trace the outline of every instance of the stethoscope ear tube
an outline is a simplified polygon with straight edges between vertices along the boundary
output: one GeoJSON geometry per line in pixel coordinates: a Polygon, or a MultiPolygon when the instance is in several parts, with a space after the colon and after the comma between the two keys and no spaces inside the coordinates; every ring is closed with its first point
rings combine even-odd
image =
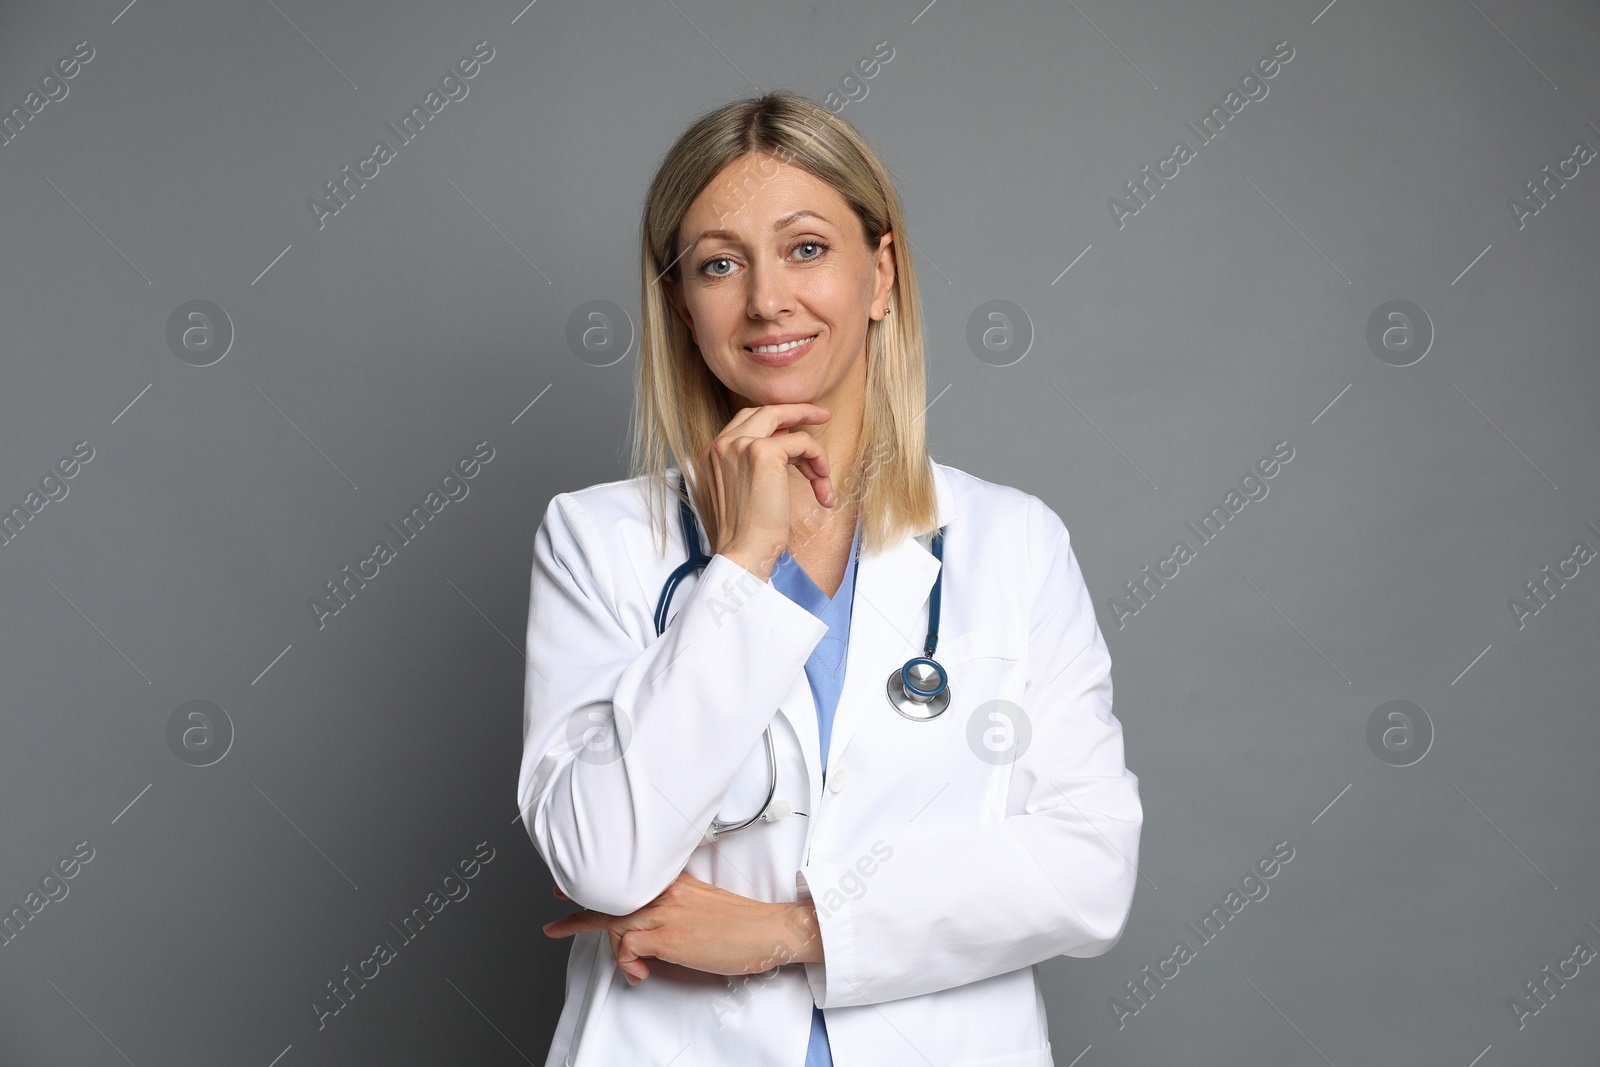
{"type": "Polygon", "coordinates": [[[660,596],[654,622],[658,636],[663,633],[669,620],[666,616],[678,584],[691,573],[704,567],[712,561],[701,547],[698,525],[687,502],[687,485],[686,476],[680,476],[680,487],[685,496],[680,498],[680,519],[688,555],[687,561],[675,569],[667,581],[660,596]]]}

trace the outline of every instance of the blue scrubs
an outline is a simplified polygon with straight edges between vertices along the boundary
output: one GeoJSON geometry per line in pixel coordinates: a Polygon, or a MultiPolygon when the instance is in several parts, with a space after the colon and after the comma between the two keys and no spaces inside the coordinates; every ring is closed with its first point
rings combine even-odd
{"type": "MultiPolygon", "coordinates": [[[[831,599],[821,590],[787,550],[779,557],[771,577],[772,584],[787,597],[827,624],[828,632],[817,644],[804,666],[817,710],[820,741],[820,760],[825,782],[832,723],[843,684],[852,610],[860,527],[858,518],[846,571],[839,588],[831,599]]],[[[834,1067],[822,1010],[814,1004],[810,1039],[804,1067],[834,1067]]]]}

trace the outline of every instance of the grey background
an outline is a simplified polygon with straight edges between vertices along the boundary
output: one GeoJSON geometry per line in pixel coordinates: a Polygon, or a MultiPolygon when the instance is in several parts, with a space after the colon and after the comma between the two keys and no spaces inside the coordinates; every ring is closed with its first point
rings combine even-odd
{"type": "Polygon", "coordinates": [[[1600,149],[1600,20],[1592,4],[1466,0],[1068,4],[768,3],[345,5],[115,1],[91,5],[6,4],[0,16],[0,112],[7,112],[81,39],[96,55],[0,154],[3,339],[0,506],[10,510],[82,439],[96,454],[0,553],[4,664],[0,911],[16,907],[82,839],[94,856],[0,954],[0,1060],[7,1064],[542,1064],[560,1007],[567,947],[539,926],[567,909],[515,818],[528,575],[535,527],[551,494],[622,476],[635,351],[608,367],[563,342],[574,309],[608,299],[637,319],[637,210],[660,153],[703,110],[777,86],[839,100],[900,181],[927,309],[931,444],[938,460],[1042,496],[1067,521],[1114,660],[1115,704],[1146,810],[1139,886],[1126,935],[1107,956],[1042,964],[1057,1064],[1593,1064],[1600,1045],[1600,966],[1590,964],[1520,1030],[1507,1001],[1597,927],[1596,568],[1587,565],[1520,629],[1507,602],[1582,539],[1600,548],[1594,307],[1600,167],[1592,162],[1520,230],[1506,202],[1583,140],[1600,149]],[[306,604],[483,439],[497,454],[413,543],[320,631],[306,604]],[[470,86],[320,231],[307,204],[482,39],[496,51],[470,86]],[[1282,39],[1296,54],[1214,142],[1119,230],[1106,202],[1181,137],[1282,39]],[[1296,858],[1122,1028],[1108,1005],[1281,840],[1296,858]],[[484,840],[496,858],[321,1031],[310,1004],[484,840]],[[1121,629],[1112,602],[1278,443],[1295,457],[1121,629]],[[1394,298],[1421,305],[1437,333],[1424,359],[1396,367],[1367,348],[1367,318],[1394,298]],[[237,335],[221,361],[193,367],[167,346],[168,316],[195,298],[224,307],[237,335]],[[220,705],[236,733],[223,759],[195,768],[168,747],[167,722],[190,699],[220,705]],[[1368,719],[1391,699],[1420,706],[1436,734],[1421,762],[1393,767],[1366,742],[1368,719]],[[993,299],[1023,310],[1026,358],[981,358],[964,341],[972,313],[993,299]],[[841,83],[881,40],[895,52],[870,81],[841,83]]]}

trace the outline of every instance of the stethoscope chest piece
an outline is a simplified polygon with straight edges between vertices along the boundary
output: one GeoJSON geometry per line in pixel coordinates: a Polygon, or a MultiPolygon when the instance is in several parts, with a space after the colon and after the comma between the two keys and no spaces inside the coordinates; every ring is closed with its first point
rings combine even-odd
{"type": "Polygon", "coordinates": [[[951,698],[948,676],[944,668],[930,657],[916,657],[889,675],[886,688],[890,704],[902,716],[917,721],[925,721],[939,716],[948,708],[951,698]]]}
{"type": "Polygon", "coordinates": [[[948,708],[951,698],[948,674],[944,668],[933,659],[937,645],[941,603],[943,527],[933,535],[930,547],[940,566],[933,585],[929,610],[929,629],[923,656],[909,659],[903,667],[891,672],[886,683],[888,701],[901,716],[914,721],[927,721],[939,716],[948,708]]]}

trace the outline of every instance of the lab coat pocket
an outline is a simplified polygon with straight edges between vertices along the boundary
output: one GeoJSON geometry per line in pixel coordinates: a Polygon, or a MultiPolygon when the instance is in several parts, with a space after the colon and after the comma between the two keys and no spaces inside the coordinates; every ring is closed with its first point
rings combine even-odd
{"type": "Polygon", "coordinates": [[[965,741],[962,751],[979,762],[992,767],[1008,767],[1028,742],[1032,729],[1022,700],[1026,680],[1019,643],[1005,629],[999,627],[972,631],[953,639],[947,666],[953,699],[946,713],[965,741]]]}
{"type": "Polygon", "coordinates": [[[1007,630],[996,627],[969,631],[941,641],[935,657],[946,668],[951,694],[950,704],[940,717],[960,724],[964,733],[973,716],[997,700],[1020,701],[1024,679],[1017,666],[1021,661],[1021,651],[1007,630]]]}
{"type": "Polygon", "coordinates": [[[885,688],[877,688],[871,728],[862,731],[862,741],[849,749],[851,787],[855,792],[856,819],[872,823],[875,832],[894,833],[946,825],[971,825],[1003,819],[1010,762],[995,755],[994,745],[1006,743],[994,720],[996,712],[1012,711],[1021,698],[1024,679],[1017,647],[1005,628],[995,627],[942,636],[934,657],[946,670],[952,699],[945,711],[933,719],[909,720],[890,706],[885,688]]]}
{"type": "Polygon", "coordinates": [[[1025,745],[1030,730],[1021,704],[1025,679],[1019,648],[1007,630],[997,627],[971,631],[953,638],[946,663],[952,694],[951,703],[942,718],[950,719],[942,743],[949,786],[933,807],[945,804],[944,815],[962,823],[999,821],[1005,817],[1004,807],[1011,766],[1020,745],[1025,745]]]}
{"type": "Polygon", "coordinates": [[[935,658],[942,663],[954,664],[967,662],[976,659],[993,658],[1016,661],[1020,656],[1021,649],[1009,630],[1001,626],[994,626],[971,630],[963,633],[950,635],[941,638],[935,658]]]}
{"type": "Polygon", "coordinates": [[[1055,1067],[1048,1042],[1043,1048],[1019,1053],[969,1059],[947,1063],[943,1067],[1055,1067]]]}

